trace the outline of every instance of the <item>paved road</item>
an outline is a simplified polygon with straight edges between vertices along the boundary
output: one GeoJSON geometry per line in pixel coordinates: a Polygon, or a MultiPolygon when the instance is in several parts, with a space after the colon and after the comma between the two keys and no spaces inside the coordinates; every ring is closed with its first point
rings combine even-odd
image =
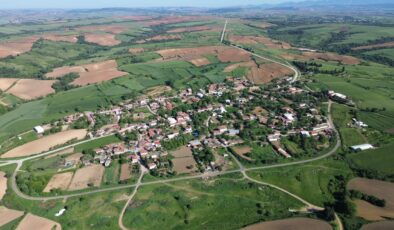
{"type": "Polygon", "coordinates": [[[220,42],[222,43],[224,39],[227,26],[228,22],[228,20],[226,20],[224,26],[221,36],[221,38],[220,42]]]}

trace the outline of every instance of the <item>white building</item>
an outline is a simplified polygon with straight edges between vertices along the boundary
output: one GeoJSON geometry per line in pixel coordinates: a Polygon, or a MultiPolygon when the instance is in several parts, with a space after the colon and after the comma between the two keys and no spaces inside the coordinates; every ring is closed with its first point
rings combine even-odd
{"type": "Polygon", "coordinates": [[[359,145],[351,146],[350,148],[355,151],[362,151],[370,149],[371,149],[375,148],[370,144],[363,144],[359,145]]]}
{"type": "Polygon", "coordinates": [[[44,129],[42,126],[36,126],[32,129],[38,134],[40,134],[44,133],[45,130],[44,129]]]}

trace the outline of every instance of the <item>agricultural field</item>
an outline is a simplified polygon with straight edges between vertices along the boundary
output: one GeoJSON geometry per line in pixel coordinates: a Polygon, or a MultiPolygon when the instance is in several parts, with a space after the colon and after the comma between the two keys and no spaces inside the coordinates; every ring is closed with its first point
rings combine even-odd
{"type": "Polygon", "coordinates": [[[394,109],[393,48],[394,28],[391,14],[362,14],[349,17],[347,11],[327,15],[305,10],[289,15],[294,9],[245,9],[165,9],[102,9],[98,11],[73,10],[53,12],[47,16],[40,11],[8,12],[12,17],[0,15],[0,229],[117,229],[123,224],[128,229],[299,229],[341,229],[340,224],[346,229],[358,229],[365,223],[364,229],[382,228],[392,223],[369,223],[394,217],[392,208],[394,109]],[[386,207],[378,207],[362,199],[352,199],[350,189],[386,200],[386,207]],[[351,152],[350,146],[371,143],[374,149],[351,152]],[[330,90],[346,95],[349,103],[333,99],[330,90]],[[37,135],[32,129],[39,124],[45,127],[45,134],[37,135]],[[367,123],[366,127],[356,127],[354,119],[367,123]],[[64,208],[64,214],[54,216],[64,208]],[[42,156],[37,154],[52,151],[42,156]]]}
{"type": "Polygon", "coordinates": [[[392,196],[394,188],[394,183],[386,182],[377,180],[373,180],[364,178],[355,178],[350,180],[347,186],[349,190],[355,190],[365,194],[374,196],[385,201],[384,207],[379,207],[368,202],[363,200],[354,200],[357,208],[357,215],[367,220],[374,221],[385,220],[385,218],[392,218],[394,215],[394,197],[392,196]]]}

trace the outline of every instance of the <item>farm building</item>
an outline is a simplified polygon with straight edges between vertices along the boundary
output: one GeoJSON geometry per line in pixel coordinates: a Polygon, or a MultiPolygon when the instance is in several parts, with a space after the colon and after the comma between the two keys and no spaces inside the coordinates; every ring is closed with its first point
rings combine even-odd
{"type": "Polygon", "coordinates": [[[370,149],[371,149],[375,148],[370,144],[363,144],[359,145],[351,146],[350,148],[355,151],[362,151],[370,149]]]}
{"type": "Polygon", "coordinates": [[[44,133],[45,130],[44,129],[42,126],[36,126],[32,129],[38,134],[40,134],[44,133]]]}

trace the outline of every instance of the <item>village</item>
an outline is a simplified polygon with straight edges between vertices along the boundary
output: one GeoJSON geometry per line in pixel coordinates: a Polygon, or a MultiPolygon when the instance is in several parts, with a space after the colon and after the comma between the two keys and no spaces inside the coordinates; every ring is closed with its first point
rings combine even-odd
{"type": "Polygon", "coordinates": [[[65,127],[75,127],[85,122],[88,126],[88,138],[97,138],[115,134],[122,142],[109,144],[80,154],[81,160],[64,161],[64,167],[73,167],[80,161],[85,167],[97,163],[109,168],[113,160],[120,159],[125,160],[136,169],[141,165],[153,175],[165,176],[189,173],[201,173],[209,171],[219,171],[230,167],[231,161],[230,153],[245,163],[256,164],[264,164],[273,163],[290,158],[310,157],[329,147],[335,135],[318,98],[313,93],[291,84],[291,77],[278,80],[271,84],[263,86],[258,86],[243,78],[227,78],[224,83],[211,84],[203,89],[187,88],[176,93],[172,90],[156,96],[142,96],[135,100],[126,101],[111,108],[94,112],[75,113],[51,125],[34,127],[36,133],[44,133],[46,129],[52,130],[59,122],[65,127]]]}

